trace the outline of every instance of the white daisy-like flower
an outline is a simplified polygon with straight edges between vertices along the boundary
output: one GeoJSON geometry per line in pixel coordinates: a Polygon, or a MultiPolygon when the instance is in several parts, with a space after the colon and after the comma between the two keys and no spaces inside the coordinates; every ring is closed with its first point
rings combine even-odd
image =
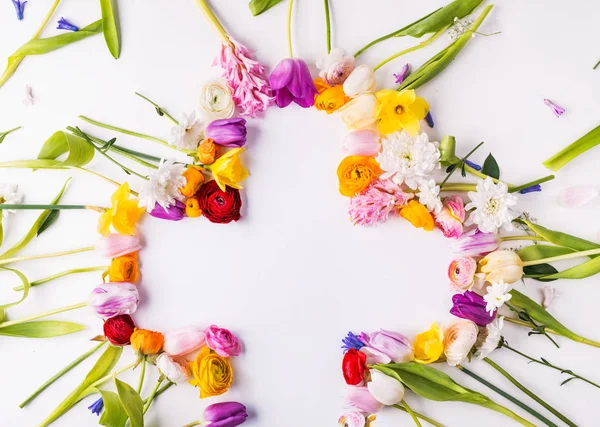
{"type": "Polygon", "coordinates": [[[504,324],[504,316],[498,316],[492,323],[488,324],[483,332],[480,333],[478,340],[475,346],[476,350],[475,353],[475,357],[480,360],[486,357],[497,349],[502,336],[502,331],[504,324]]]}
{"type": "Polygon", "coordinates": [[[413,137],[405,131],[392,133],[382,140],[382,150],[376,159],[385,173],[382,175],[382,179],[391,178],[397,185],[405,184],[412,189],[416,189],[420,184],[428,181],[435,170],[440,168],[439,160],[440,154],[437,142],[430,142],[427,134],[423,133],[417,136],[413,137]]]}
{"type": "Polygon", "coordinates": [[[505,302],[509,301],[513,296],[509,293],[512,288],[509,284],[503,283],[505,281],[501,280],[496,283],[492,283],[491,286],[486,287],[487,294],[483,298],[486,303],[486,310],[492,316],[494,311],[502,307],[505,302]]]}
{"type": "Polygon", "coordinates": [[[475,209],[470,215],[466,225],[476,224],[481,232],[488,233],[495,233],[502,227],[509,232],[513,229],[512,222],[517,215],[511,208],[516,205],[518,199],[516,195],[509,193],[507,185],[502,182],[495,184],[492,179],[488,177],[484,180],[480,180],[476,187],[477,192],[467,192],[471,202],[465,206],[465,210],[475,209]]]}
{"type": "Polygon", "coordinates": [[[439,196],[440,190],[440,186],[436,184],[435,179],[431,179],[428,181],[426,181],[419,184],[418,189],[419,190],[416,194],[419,199],[419,202],[423,205],[425,205],[430,212],[439,213],[443,206],[442,202],[439,196]]]}
{"type": "MultiPolygon", "coordinates": [[[[15,184],[0,184],[0,204],[21,204],[24,199],[24,195],[18,191],[18,186],[15,184]]],[[[2,211],[2,217],[6,218],[11,214],[16,213],[16,210],[4,209],[2,211]]]]}
{"type": "Polygon", "coordinates": [[[202,139],[205,126],[203,120],[199,117],[197,117],[196,111],[192,111],[192,113],[188,115],[184,113],[179,121],[179,125],[172,128],[169,143],[181,150],[196,150],[201,139],[202,139]]]}
{"type": "Polygon", "coordinates": [[[172,205],[178,200],[182,202],[184,198],[179,189],[186,184],[186,178],[182,175],[186,168],[181,164],[175,164],[173,159],[162,159],[157,170],[149,176],[148,180],[144,182],[140,192],[140,206],[144,206],[149,213],[154,209],[156,204],[162,206],[165,210],[172,205]]]}

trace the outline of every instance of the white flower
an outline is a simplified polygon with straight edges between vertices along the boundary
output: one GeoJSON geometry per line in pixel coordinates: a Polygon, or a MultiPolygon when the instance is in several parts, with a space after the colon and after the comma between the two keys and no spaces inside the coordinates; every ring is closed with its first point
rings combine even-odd
{"type": "Polygon", "coordinates": [[[167,379],[173,383],[180,383],[185,381],[190,378],[190,373],[188,367],[187,369],[187,364],[180,363],[165,353],[161,353],[156,360],[156,365],[159,370],[167,379]]]}
{"type": "Polygon", "coordinates": [[[418,186],[419,192],[416,194],[419,199],[419,202],[423,205],[425,205],[430,212],[439,213],[442,209],[443,205],[440,199],[439,194],[440,190],[440,186],[436,184],[435,179],[430,179],[432,180],[422,182],[418,186]]]}
{"type": "Polygon", "coordinates": [[[363,93],[375,91],[376,81],[373,69],[368,66],[363,64],[355,68],[346,79],[343,84],[343,90],[346,95],[353,98],[363,93]]]}
{"type": "Polygon", "coordinates": [[[483,298],[486,303],[486,311],[490,312],[491,317],[494,311],[502,307],[505,302],[509,301],[513,297],[510,293],[511,287],[502,280],[501,280],[496,283],[492,283],[491,286],[486,287],[487,294],[483,298]]]}
{"type": "Polygon", "coordinates": [[[480,335],[475,347],[476,347],[475,357],[480,360],[486,357],[499,347],[498,346],[501,339],[502,331],[504,324],[504,320],[503,316],[498,316],[493,322],[487,325],[485,329],[480,335]]]}
{"type": "Polygon", "coordinates": [[[376,159],[385,172],[381,178],[386,179],[391,177],[394,182],[400,186],[403,182],[409,187],[414,190],[422,183],[427,183],[434,171],[440,167],[439,163],[440,155],[437,142],[429,142],[428,134],[422,133],[415,137],[410,136],[406,131],[392,133],[382,140],[382,150],[376,159]]]}
{"type": "Polygon", "coordinates": [[[375,117],[378,103],[377,99],[373,93],[364,93],[359,95],[337,110],[342,120],[350,130],[356,130],[369,129],[373,128],[376,122],[376,118],[375,117]]]}
{"type": "Polygon", "coordinates": [[[171,138],[169,139],[169,143],[181,150],[196,150],[201,139],[202,139],[204,128],[204,123],[200,118],[196,118],[196,113],[194,110],[190,115],[183,114],[179,121],[179,125],[172,128],[171,131],[171,138]]]}
{"type": "Polygon", "coordinates": [[[391,406],[399,403],[403,399],[405,390],[401,382],[377,370],[373,369],[371,372],[371,381],[366,385],[373,398],[384,405],[391,406]]]}
{"type": "Polygon", "coordinates": [[[444,341],[443,339],[444,352],[447,362],[450,366],[458,366],[463,360],[467,358],[477,340],[479,329],[475,323],[469,320],[464,319],[460,319],[451,324],[444,332],[444,341]]]}
{"type": "Polygon", "coordinates": [[[219,119],[231,118],[235,112],[235,104],[232,97],[232,92],[226,80],[220,78],[212,81],[204,85],[200,90],[200,106],[205,113],[207,118],[212,121],[219,119]]]}
{"type": "Polygon", "coordinates": [[[508,231],[513,230],[512,220],[517,216],[511,207],[517,204],[517,196],[509,193],[507,185],[502,182],[495,184],[492,179],[488,177],[484,180],[480,180],[476,187],[478,191],[467,193],[471,201],[465,206],[465,210],[475,209],[470,215],[466,225],[476,224],[481,232],[488,233],[496,233],[501,226],[508,231]]]}
{"type": "Polygon", "coordinates": [[[462,19],[464,20],[459,20],[457,16],[454,19],[454,25],[450,27],[448,33],[451,40],[454,41],[470,30],[470,28],[473,23],[473,21],[468,18],[462,19]]]}
{"type": "MultiPolygon", "coordinates": [[[[24,197],[22,193],[18,192],[18,186],[15,184],[0,184],[0,204],[20,204],[24,201],[24,197]]],[[[6,218],[12,213],[13,215],[16,211],[15,210],[3,209],[2,212],[2,217],[6,218]]]]}
{"type": "Polygon", "coordinates": [[[157,170],[149,176],[149,180],[145,181],[140,192],[140,206],[144,206],[150,213],[154,208],[157,203],[166,210],[170,206],[175,204],[176,200],[184,200],[179,188],[186,184],[186,178],[182,175],[186,168],[181,164],[175,164],[173,159],[166,160],[162,159],[157,170]]]}
{"type": "Polygon", "coordinates": [[[355,58],[352,56],[345,56],[343,50],[339,48],[333,48],[328,55],[322,57],[317,61],[316,66],[320,70],[319,75],[326,83],[333,86],[343,84],[347,78],[354,69],[355,58]]]}

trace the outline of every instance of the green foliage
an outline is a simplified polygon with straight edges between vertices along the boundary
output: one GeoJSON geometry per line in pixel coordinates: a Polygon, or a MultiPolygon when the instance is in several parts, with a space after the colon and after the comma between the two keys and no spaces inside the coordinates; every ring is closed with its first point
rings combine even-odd
{"type": "Polygon", "coordinates": [[[563,255],[575,252],[574,250],[566,247],[549,245],[541,244],[534,244],[536,245],[531,245],[524,248],[517,253],[523,262],[530,261],[563,255]]]}
{"type": "Polygon", "coordinates": [[[0,310],[5,310],[9,308],[13,307],[19,304],[24,301],[27,297],[29,292],[30,287],[30,283],[26,276],[21,272],[17,270],[11,268],[5,267],[0,267],[0,271],[5,271],[14,273],[20,280],[22,284],[23,290],[22,295],[20,299],[14,302],[0,305],[0,310]]]}
{"type": "Polygon", "coordinates": [[[34,321],[17,324],[0,328],[0,335],[16,337],[37,338],[48,338],[61,336],[81,331],[87,327],[76,323],[63,321],[51,321],[34,321]]]}
{"type": "Polygon", "coordinates": [[[119,25],[117,21],[117,15],[114,9],[113,0],[100,0],[102,16],[102,28],[107,46],[112,56],[116,59],[119,57],[120,51],[120,44],[119,25]]]}
{"type": "Polygon", "coordinates": [[[120,400],[129,418],[130,424],[131,427],[144,427],[143,412],[143,402],[140,396],[130,385],[115,378],[115,383],[120,400]]]}
{"type": "Polygon", "coordinates": [[[582,137],[551,157],[542,164],[553,171],[557,171],[574,159],[599,144],[600,144],[600,126],[598,126],[582,137]]]}
{"type": "Polygon", "coordinates": [[[63,154],[67,154],[66,159],[61,161],[61,165],[67,167],[71,166],[82,167],[89,163],[93,158],[95,153],[94,148],[84,138],[62,131],[58,131],[51,136],[43,145],[38,155],[38,160],[55,160],[63,154]]]}
{"type": "Polygon", "coordinates": [[[117,393],[103,390],[98,390],[101,394],[104,404],[104,410],[99,420],[99,424],[108,427],[125,427],[128,417],[117,393]]]}
{"type": "Polygon", "coordinates": [[[249,7],[251,12],[255,17],[265,12],[282,1],[283,0],[250,0],[249,7]]]}
{"type": "Polygon", "coordinates": [[[557,279],[549,278],[549,275],[553,275],[559,271],[551,265],[544,263],[545,264],[540,264],[529,266],[524,267],[524,272],[528,277],[544,282],[549,282],[557,279]]]}
{"type": "Polygon", "coordinates": [[[482,169],[482,173],[483,173],[493,178],[498,179],[500,178],[500,171],[499,166],[496,160],[491,153],[490,153],[485,160],[482,169]]]}

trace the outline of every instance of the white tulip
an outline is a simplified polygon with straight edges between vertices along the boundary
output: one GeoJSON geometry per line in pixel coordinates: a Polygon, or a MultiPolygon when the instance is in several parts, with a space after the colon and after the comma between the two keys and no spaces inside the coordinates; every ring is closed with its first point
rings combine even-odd
{"type": "Polygon", "coordinates": [[[353,70],[344,82],[343,89],[345,94],[350,97],[356,97],[356,96],[366,92],[371,92],[375,90],[376,82],[374,71],[368,65],[360,65],[353,70]]]}
{"type": "Polygon", "coordinates": [[[379,102],[373,93],[365,93],[356,97],[339,109],[338,112],[342,120],[350,130],[373,129],[376,123],[376,119],[375,116],[379,102]]]}
{"type": "Polygon", "coordinates": [[[161,353],[156,360],[156,366],[165,377],[170,381],[174,383],[180,383],[186,381],[190,377],[190,373],[187,366],[173,359],[165,353],[161,353]]]}
{"type": "Polygon", "coordinates": [[[371,380],[367,385],[369,391],[374,398],[379,402],[385,405],[389,406],[397,404],[402,401],[405,392],[404,387],[399,381],[375,369],[371,371],[371,380]]]}

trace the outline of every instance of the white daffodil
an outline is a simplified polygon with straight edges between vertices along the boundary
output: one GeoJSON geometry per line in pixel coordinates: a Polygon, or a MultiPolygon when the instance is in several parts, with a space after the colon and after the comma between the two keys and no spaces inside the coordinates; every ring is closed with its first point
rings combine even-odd
{"type": "Polygon", "coordinates": [[[425,181],[419,184],[418,188],[417,197],[419,198],[419,202],[423,205],[425,205],[430,212],[439,213],[442,209],[443,205],[441,200],[439,196],[440,190],[440,186],[436,184],[435,179],[430,179],[429,181],[425,181]]]}
{"type": "Polygon", "coordinates": [[[420,184],[427,183],[431,178],[434,171],[440,167],[439,161],[440,155],[437,142],[430,142],[427,134],[423,133],[417,136],[413,137],[405,131],[392,133],[382,140],[382,151],[376,158],[381,167],[385,172],[381,178],[384,179],[391,178],[397,185],[405,184],[412,189],[416,189],[420,184]]]}
{"type": "Polygon", "coordinates": [[[484,331],[480,333],[478,340],[475,346],[476,348],[475,357],[480,360],[486,357],[496,349],[497,349],[502,335],[502,331],[504,324],[504,316],[498,316],[493,322],[487,325],[484,331]]]}
{"type": "MultiPolygon", "coordinates": [[[[18,191],[18,186],[15,184],[0,184],[0,204],[21,204],[24,199],[24,195],[18,191]]],[[[2,209],[2,217],[6,218],[9,214],[13,214],[17,211],[8,209],[2,209]]]]}
{"type": "Polygon", "coordinates": [[[190,115],[183,114],[180,120],[178,126],[174,126],[171,130],[171,136],[169,140],[170,144],[181,150],[196,150],[200,141],[202,139],[205,126],[201,118],[197,118],[196,112],[194,110],[190,115]]]}
{"type": "Polygon", "coordinates": [[[518,197],[508,192],[508,188],[506,184],[502,182],[495,184],[492,179],[488,177],[484,180],[480,180],[476,187],[477,191],[467,193],[471,201],[465,207],[466,211],[473,209],[466,224],[476,224],[481,232],[488,233],[496,233],[501,226],[508,231],[513,229],[512,223],[513,219],[517,216],[511,208],[516,205],[518,197]]]}
{"type": "Polygon", "coordinates": [[[512,287],[501,280],[496,283],[492,283],[491,286],[486,287],[487,294],[483,298],[486,303],[486,311],[493,315],[493,312],[503,306],[505,302],[509,301],[513,296],[509,293],[512,287]]]}
{"type": "Polygon", "coordinates": [[[151,212],[157,204],[161,206],[166,210],[170,206],[174,204],[178,200],[182,201],[184,198],[179,189],[186,184],[186,178],[182,175],[186,168],[181,164],[175,164],[173,159],[166,160],[162,159],[157,170],[149,176],[148,180],[144,182],[140,192],[140,206],[144,206],[148,212],[151,212]]]}
{"type": "Polygon", "coordinates": [[[218,78],[204,85],[200,90],[200,94],[199,103],[206,116],[209,121],[213,121],[219,119],[231,118],[235,112],[235,104],[232,97],[232,91],[225,79],[218,78]]]}

